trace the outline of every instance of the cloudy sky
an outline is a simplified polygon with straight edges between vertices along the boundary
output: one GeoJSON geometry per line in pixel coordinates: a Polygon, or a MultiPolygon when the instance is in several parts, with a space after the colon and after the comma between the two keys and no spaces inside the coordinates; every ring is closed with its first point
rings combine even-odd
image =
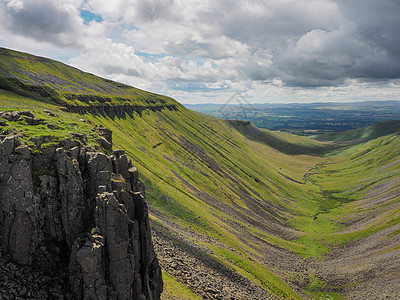
{"type": "Polygon", "coordinates": [[[0,46],[57,59],[86,71],[140,88],[170,96],[183,103],[223,103],[239,91],[249,102],[292,102],[349,101],[400,99],[400,1],[396,0],[111,0],[0,0],[0,46]]]}

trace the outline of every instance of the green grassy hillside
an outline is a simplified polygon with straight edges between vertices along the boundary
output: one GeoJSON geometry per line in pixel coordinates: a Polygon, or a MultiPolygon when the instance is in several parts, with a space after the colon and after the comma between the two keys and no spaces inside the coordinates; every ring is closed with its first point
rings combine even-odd
{"type": "Polygon", "coordinates": [[[283,132],[273,131],[257,128],[248,121],[227,120],[227,122],[233,126],[248,139],[259,142],[286,154],[293,155],[307,154],[308,155],[322,155],[333,149],[332,145],[328,144],[319,143],[307,138],[283,132]]]}
{"type": "Polygon", "coordinates": [[[316,136],[314,136],[315,139],[321,141],[347,142],[350,141],[366,141],[378,138],[387,135],[395,133],[400,132],[400,120],[393,120],[395,121],[390,121],[372,125],[368,127],[341,132],[325,134],[316,136]]]}
{"type": "Polygon", "coordinates": [[[168,97],[151,93],[90,74],[56,61],[41,57],[34,56],[29,54],[5,49],[0,47],[0,88],[24,96],[32,97],[36,99],[49,101],[61,105],[73,105],[86,106],[93,105],[97,106],[102,105],[131,105],[146,106],[169,105],[179,105],[176,101],[168,97]]]}
{"type": "MultiPolygon", "coordinates": [[[[102,79],[56,62],[0,48],[0,71],[3,88],[0,92],[0,110],[29,110],[36,116],[58,125],[58,129],[52,131],[47,127],[28,126],[24,121],[7,122],[0,130],[4,134],[22,133],[22,138],[32,147],[31,136],[64,138],[71,131],[87,134],[90,144],[96,146],[97,133],[92,130],[96,124],[113,130],[114,149],[124,149],[139,170],[141,180],[145,183],[156,247],[165,276],[165,299],[204,297],[212,297],[236,294],[236,298],[253,298],[243,293],[247,285],[253,288],[258,298],[299,299],[310,297],[317,299],[342,299],[340,294],[352,297],[359,291],[353,291],[358,284],[366,284],[359,273],[342,280],[334,280],[341,274],[338,269],[323,267],[335,258],[337,251],[350,251],[356,243],[392,229],[382,254],[365,251],[365,258],[392,255],[397,249],[396,239],[400,222],[398,206],[400,198],[398,181],[400,170],[396,150],[400,142],[396,134],[391,134],[346,148],[284,133],[261,130],[245,122],[223,121],[186,109],[173,100],[102,79]],[[114,106],[118,104],[143,106],[141,111],[120,112],[117,116],[82,109],[80,114],[65,111],[64,106],[114,106]],[[228,282],[218,282],[219,274],[237,274],[224,276],[237,285],[227,290],[228,282]],[[50,92],[44,97],[26,86],[37,86],[45,88],[50,92]],[[209,280],[200,285],[198,280],[202,273],[209,274],[209,280]],[[56,77],[65,80],[64,86],[49,79],[56,77]],[[89,95],[95,95],[94,101],[80,101],[89,95]],[[208,271],[200,270],[199,262],[205,263],[208,271]],[[168,249],[175,249],[176,254],[169,256],[168,249]],[[49,110],[56,115],[52,118],[44,110],[49,110]],[[98,97],[108,98],[102,103],[98,97]],[[175,105],[174,109],[169,109],[167,105],[175,105]]],[[[381,124],[380,132],[393,132],[391,124],[381,124]]],[[[362,260],[357,268],[363,272],[362,260]]]]}

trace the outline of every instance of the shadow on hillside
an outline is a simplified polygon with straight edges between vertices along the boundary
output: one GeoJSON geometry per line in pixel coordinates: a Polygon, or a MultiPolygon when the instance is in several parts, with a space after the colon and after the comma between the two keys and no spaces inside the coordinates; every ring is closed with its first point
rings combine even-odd
{"type": "Polygon", "coordinates": [[[292,143],[271,133],[267,130],[260,129],[252,125],[250,121],[234,120],[227,120],[225,121],[237,130],[248,139],[264,144],[281,152],[290,155],[311,155],[318,156],[325,155],[333,151],[338,150],[366,142],[373,139],[398,132],[400,133],[400,121],[392,121],[376,124],[368,127],[341,132],[331,133],[313,137],[311,140],[326,142],[316,145],[305,145],[297,143],[292,143]]]}
{"type": "Polygon", "coordinates": [[[262,130],[252,125],[250,121],[230,120],[225,121],[232,126],[248,139],[264,144],[281,152],[290,155],[314,155],[318,156],[323,155],[334,149],[339,147],[332,144],[322,144],[317,146],[309,145],[303,145],[289,142],[272,134],[265,130],[262,130]]]}

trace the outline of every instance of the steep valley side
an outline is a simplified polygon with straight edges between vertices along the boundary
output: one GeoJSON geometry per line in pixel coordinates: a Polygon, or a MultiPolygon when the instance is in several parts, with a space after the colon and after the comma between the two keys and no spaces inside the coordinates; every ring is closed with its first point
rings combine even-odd
{"type": "MultiPolygon", "coordinates": [[[[133,122],[136,127],[144,128],[142,134],[133,138],[133,144],[141,149],[129,153],[137,163],[142,165],[148,188],[153,227],[157,229],[157,242],[162,250],[159,254],[164,271],[202,297],[224,297],[241,294],[241,298],[260,298],[256,291],[249,292],[246,280],[250,280],[266,290],[264,298],[307,297],[337,297],[342,293],[351,299],[367,296],[378,297],[387,290],[393,290],[387,296],[397,298],[395,275],[384,275],[387,265],[378,272],[372,274],[376,260],[396,261],[397,234],[385,241],[385,247],[379,250],[379,232],[395,232],[398,228],[398,182],[394,179],[399,175],[398,158],[392,153],[398,143],[395,134],[339,150],[334,146],[335,156],[286,155],[268,146],[255,141],[249,141],[231,125],[221,121],[207,118],[189,111],[165,111],[153,115],[149,114],[133,120],[101,120],[109,126],[115,125],[114,130],[118,136],[127,136],[127,123],[133,122]],[[204,282],[196,267],[199,263],[189,255],[171,264],[172,258],[179,250],[164,251],[171,239],[190,253],[206,253],[206,257],[213,259],[208,264],[223,263],[218,269],[229,268],[244,277],[234,287],[224,277],[213,276],[211,280],[204,282]],[[359,257],[358,273],[351,272],[348,265],[339,272],[337,268],[331,268],[329,262],[348,255],[347,264],[355,257],[351,254],[356,244],[367,245],[368,241],[376,241],[376,250],[365,249],[359,257]],[[362,217],[357,215],[364,214],[371,216],[381,215],[375,222],[381,222],[381,226],[364,225],[362,217]],[[360,208],[362,202],[368,202],[371,194],[382,202],[379,206],[371,205],[368,209],[360,208]],[[369,289],[367,283],[378,279],[383,288],[369,289]],[[352,236],[342,232],[356,224],[360,227],[352,236]],[[385,202],[387,191],[379,186],[390,187],[391,193],[390,204],[385,202]],[[385,170],[390,168],[390,173],[373,171],[379,166],[385,170]],[[180,132],[186,132],[186,140],[179,136],[180,132]],[[347,193],[346,197],[337,197],[336,193],[347,193]],[[167,166],[160,169],[153,165],[167,166]],[[354,186],[363,192],[357,193],[354,186]],[[389,206],[392,214],[388,217],[389,206]],[[393,278],[386,282],[383,278],[393,278]],[[389,179],[391,185],[385,185],[389,179]],[[392,140],[391,144],[384,143],[392,140]]],[[[122,138],[120,147],[129,147],[122,138]]]]}

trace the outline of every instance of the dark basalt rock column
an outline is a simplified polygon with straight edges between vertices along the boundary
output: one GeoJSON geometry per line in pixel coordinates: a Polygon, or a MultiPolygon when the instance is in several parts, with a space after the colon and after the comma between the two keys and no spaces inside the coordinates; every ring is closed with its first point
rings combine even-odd
{"type": "Polygon", "coordinates": [[[32,154],[26,146],[22,146],[16,137],[7,137],[0,142],[0,250],[19,266],[33,266],[44,274],[50,270],[66,270],[62,276],[69,281],[69,291],[75,299],[159,299],[162,291],[161,270],[152,245],[147,207],[143,186],[138,180],[138,172],[122,150],[115,151],[115,155],[111,156],[95,152],[81,145],[70,148],[66,147],[61,148],[51,147],[42,150],[41,154],[32,154]]]}

